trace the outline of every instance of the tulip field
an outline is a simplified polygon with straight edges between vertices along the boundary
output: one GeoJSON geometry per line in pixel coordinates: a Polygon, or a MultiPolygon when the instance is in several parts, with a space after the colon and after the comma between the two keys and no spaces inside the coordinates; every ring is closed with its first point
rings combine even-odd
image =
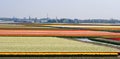
{"type": "Polygon", "coordinates": [[[0,24],[0,53],[5,52],[120,52],[120,50],[119,48],[115,48],[111,46],[109,46],[97,44],[92,43],[88,42],[78,41],[71,38],[83,38],[81,37],[88,38],[104,38],[102,39],[97,39],[99,40],[111,42],[113,41],[116,45],[116,43],[119,44],[120,42],[120,31],[119,33],[120,26],[104,25],[90,25],[77,25],[71,24],[73,25],[63,24],[48,24],[50,25],[44,24],[0,24]],[[111,30],[117,31],[119,32],[111,32],[111,30]],[[102,31],[103,30],[105,31],[102,31]]]}
{"type": "Polygon", "coordinates": [[[65,38],[51,37],[0,37],[0,52],[119,52],[120,50],[118,49],[106,46],[102,46],[88,43],[76,41],[70,40],[65,38]]]}
{"type": "Polygon", "coordinates": [[[65,36],[69,37],[67,36],[76,37],[108,37],[108,36],[113,38],[114,37],[119,37],[120,35],[120,33],[104,32],[100,31],[95,31],[81,30],[0,30],[0,36],[39,36],[37,37],[44,36],[55,36],[56,38],[56,36],[60,37],[64,36],[67,37],[65,36]]]}
{"type": "Polygon", "coordinates": [[[66,25],[55,24],[49,25],[51,24],[47,24],[42,26],[48,26],[60,28],[64,28],[75,29],[84,29],[89,30],[102,31],[107,31],[120,32],[120,26],[116,25],[118,26],[112,25],[83,25],[79,24],[75,25],[70,25],[66,24],[66,25]]]}

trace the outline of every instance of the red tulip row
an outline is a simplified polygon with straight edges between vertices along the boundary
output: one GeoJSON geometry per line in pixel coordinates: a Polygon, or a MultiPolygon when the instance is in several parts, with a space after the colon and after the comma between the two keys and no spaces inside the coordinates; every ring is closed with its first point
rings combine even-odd
{"type": "Polygon", "coordinates": [[[113,40],[120,41],[120,38],[111,38],[111,40],[113,40]]]}

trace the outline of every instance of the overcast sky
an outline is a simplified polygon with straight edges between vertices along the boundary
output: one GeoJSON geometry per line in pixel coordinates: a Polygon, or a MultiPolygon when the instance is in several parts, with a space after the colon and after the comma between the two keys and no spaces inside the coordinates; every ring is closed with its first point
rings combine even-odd
{"type": "Polygon", "coordinates": [[[113,18],[120,19],[120,0],[0,0],[0,17],[14,17],[12,16],[19,17],[29,17],[27,16],[42,18],[47,16],[47,12],[50,18],[55,18],[57,16],[59,18],[78,18],[82,19],[95,18],[103,18],[108,19],[113,18]]]}

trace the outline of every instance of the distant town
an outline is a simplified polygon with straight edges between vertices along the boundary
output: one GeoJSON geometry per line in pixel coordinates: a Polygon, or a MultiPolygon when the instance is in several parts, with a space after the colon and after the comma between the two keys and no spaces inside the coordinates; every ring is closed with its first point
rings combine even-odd
{"type": "Polygon", "coordinates": [[[18,18],[12,17],[14,18],[0,18],[0,23],[69,23],[73,24],[86,23],[105,23],[116,24],[120,24],[120,20],[118,19],[72,19],[64,18],[58,19],[57,17],[54,19],[48,18],[50,17],[42,18],[36,18],[38,17],[34,18],[30,18],[32,17],[27,18],[25,17],[21,19],[22,18],[18,18]]]}

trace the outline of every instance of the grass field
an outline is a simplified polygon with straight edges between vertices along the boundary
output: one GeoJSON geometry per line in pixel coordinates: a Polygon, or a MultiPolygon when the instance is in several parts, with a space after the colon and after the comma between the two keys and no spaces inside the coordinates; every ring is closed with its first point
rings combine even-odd
{"type": "Polygon", "coordinates": [[[119,50],[115,48],[103,46],[97,45],[92,44],[88,43],[75,41],[63,38],[51,37],[0,37],[0,52],[120,52],[120,50],[119,50]]]}

